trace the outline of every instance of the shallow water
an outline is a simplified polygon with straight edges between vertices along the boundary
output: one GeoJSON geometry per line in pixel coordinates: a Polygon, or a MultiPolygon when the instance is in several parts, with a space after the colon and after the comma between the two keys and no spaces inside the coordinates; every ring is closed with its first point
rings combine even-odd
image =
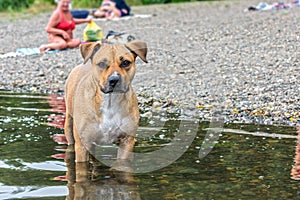
{"type": "MultiPolygon", "coordinates": [[[[296,169],[300,163],[300,146],[297,146],[297,129],[292,127],[236,124],[226,124],[222,133],[218,133],[217,142],[211,151],[203,158],[199,158],[199,151],[209,129],[209,123],[203,122],[197,125],[196,137],[192,141],[191,145],[186,146],[184,154],[177,160],[169,165],[154,171],[129,175],[125,173],[112,173],[108,167],[101,166],[91,171],[93,180],[85,180],[74,184],[72,172],[75,164],[71,162],[66,165],[64,161],[66,147],[63,135],[64,107],[63,100],[60,96],[48,95],[17,94],[0,91],[0,199],[65,199],[67,196],[72,199],[74,195],[86,199],[87,193],[91,199],[235,199],[300,199],[300,186],[298,180],[300,171],[296,169]],[[131,183],[124,181],[123,177],[130,178],[131,183]],[[69,171],[66,175],[67,167],[69,171]]],[[[180,121],[175,117],[165,117],[166,120],[155,120],[142,117],[140,124],[135,152],[141,153],[157,151],[164,148],[180,134],[180,121]]],[[[152,164],[161,161],[154,158],[152,164]]]]}

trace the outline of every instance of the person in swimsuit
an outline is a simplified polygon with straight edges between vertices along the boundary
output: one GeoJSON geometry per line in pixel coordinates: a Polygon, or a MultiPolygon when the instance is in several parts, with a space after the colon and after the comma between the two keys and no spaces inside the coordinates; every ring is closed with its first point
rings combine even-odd
{"type": "Polygon", "coordinates": [[[125,0],[103,0],[101,7],[93,13],[94,18],[95,17],[104,18],[108,18],[108,19],[121,17],[130,15],[130,7],[126,4],[125,0]]]}
{"type": "Polygon", "coordinates": [[[46,31],[48,34],[48,39],[49,43],[40,46],[40,52],[44,52],[50,50],[61,50],[67,48],[75,48],[79,46],[81,42],[79,39],[74,39],[73,36],[73,30],[75,29],[75,25],[77,24],[90,22],[91,20],[90,18],[84,19],[79,19],[73,18],[69,9],[70,1],[71,0],[58,0],[57,2],[58,4],[56,9],[52,14],[46,27],[46,31]]]}

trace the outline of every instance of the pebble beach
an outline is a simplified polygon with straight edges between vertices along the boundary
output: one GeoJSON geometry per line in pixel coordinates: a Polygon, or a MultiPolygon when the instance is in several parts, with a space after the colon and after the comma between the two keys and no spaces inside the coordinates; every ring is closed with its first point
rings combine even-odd
{"type": "MultiPolygon", "coordinates": [[[[297,126],[300,122],[300,64],[299,60],[300,56],[299,46],[300,32],[299,26],[300,18],[300,7],[278,10],[245,12],[246,7],[258,5],[259,0],[242,1],[200,2],[132,7],[132,13],[151,16],[117,20],[96,20],[97,24],[102,28],[104,36],[109,30],[131,34],[137,39],[147,42],[148,47],[147,64],[137,59],[137,71],[133,84],[139,99],[140,106],[145,110],[144,115],[150,115],[154,112],[177,113],[186,117],[194,117],[201,120],[210,120],[213,115],[222,116],[228,123],[248,123],[274,125],[297,126]]],[[[65,80],[72,69],[83,62],[79,48],[48,54],[0,58],[0,89],[15,92],[44,93],[63,93],[65,80]]],[[[38,47],[42,44],[47,43],[47,35],[44,29],[51,14],[50,12],[32,15],[28,14],[17,18],[0,18],[0,38],[1,44],[0,55],[16,51],[17,48],[31,48],[38,47]]],[[[76,25],[74,33],[74,38],[83,38],[83,31],[86,24],[76,25]]]]}

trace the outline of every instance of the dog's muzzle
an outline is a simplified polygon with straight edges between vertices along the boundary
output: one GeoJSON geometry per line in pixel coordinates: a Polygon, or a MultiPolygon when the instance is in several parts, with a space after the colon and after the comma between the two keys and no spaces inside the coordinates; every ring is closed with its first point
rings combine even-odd
{"type": "Polygon", "coordinates": [[[124,93],[128,91],[128,88],[123,86],[122,79],[120,75],[114,73],[108,77],[107,82],[104,88],[101,88],[102,92],[105,93],[110,93],[115,92],[124,93]]]}
{"type": "Polygon", "coordinates": [[[121,78],[119,74],[113,74],[111,75],[110,75],[107,81],[108,81],[108,87],[113,89],[117,85],[121,78]]]}

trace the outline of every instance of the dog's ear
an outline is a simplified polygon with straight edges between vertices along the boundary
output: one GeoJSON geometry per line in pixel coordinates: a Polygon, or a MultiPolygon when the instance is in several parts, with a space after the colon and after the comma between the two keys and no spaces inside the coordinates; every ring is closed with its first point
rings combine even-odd
{"type": "Polygon", "coordinates": [[[132,52],[138,56],[146,63],[148,62],[146,58],[147,52],[147,44],[145,42],[139,41],[131,41],[133,42],[126,43],[125,46],[127,48],[132,52]]]}
{"type": "Polygon", "coordinates": [[[82,57],[84,58],[84,65],[88,60],[88,59],[92,58],[95,52],[97,52],[101,46],[101,44],[97,42],[92,42],[90,43],[82,44],[80,47],[82,57]]]}

